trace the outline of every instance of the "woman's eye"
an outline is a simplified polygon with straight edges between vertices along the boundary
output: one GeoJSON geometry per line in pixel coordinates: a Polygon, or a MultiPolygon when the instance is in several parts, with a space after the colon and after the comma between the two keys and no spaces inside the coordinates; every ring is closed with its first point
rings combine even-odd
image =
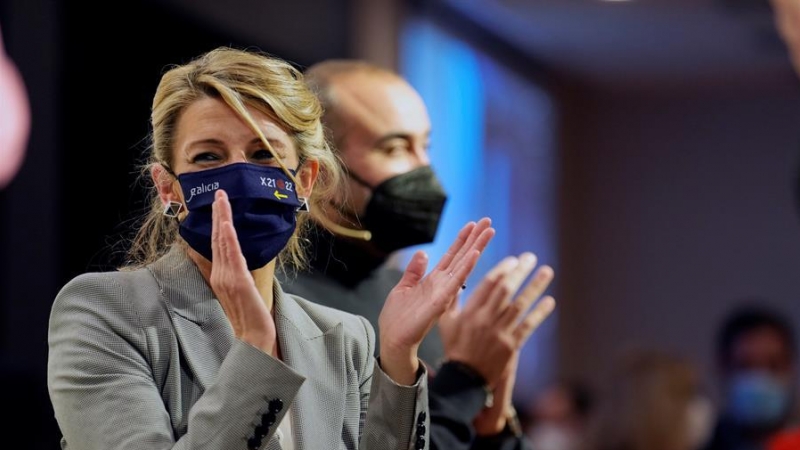
{"type": "Polygon", "coordinates": [[[256,151],[252,154],[251,158],[256,161],[270,161],[275,158],[274,157],[272,153],[265,149],[261,149],[256,151]]]}
{"type": "Polygon", "coordinates": [[[212,162],[217,161],[221,158],[215,154],[210,152],[203,152],[196,155],[192,158],[192,162],[196,163],[205,162],[212,162]]]}

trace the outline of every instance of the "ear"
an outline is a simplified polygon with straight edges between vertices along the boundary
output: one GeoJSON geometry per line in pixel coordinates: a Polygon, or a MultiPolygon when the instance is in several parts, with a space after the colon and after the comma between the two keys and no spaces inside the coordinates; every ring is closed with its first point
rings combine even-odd
{"type": "Polygon", "coordinates": [[[183,203],[182,196],[177,181],[174,176],[167,171],[165,167],[160,164],[153,164],[150,169],[150,173],[162,204],[165,205],[171,202],[176,202],[183,203]]]}
{"type": "Polygon", "coordinates": [[[300,186],[298,186],[297,192],[299,196],[308,198],[310,197],[315,183],[319,173],[319,162],[314,159],[307,159],[302,165],[297,173],[296,178],[300,186]]]}

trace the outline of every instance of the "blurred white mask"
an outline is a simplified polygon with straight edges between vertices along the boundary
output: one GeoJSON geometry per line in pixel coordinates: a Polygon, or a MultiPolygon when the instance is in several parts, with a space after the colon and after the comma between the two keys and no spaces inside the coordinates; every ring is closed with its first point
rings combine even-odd
{"type": "Polygon", "coordinates": [[[580,443],[580,437],[576,431],[570,427],[554,423],[545,422],[533,426],[528,433],[528,437],[531,443],[531,447],[537,450],[578,450],[580,443]]]}
{"type": "Polygon", "coordinates": [[[707,398],[703,396],[698,396],[689,403],[687,413],[687,427],[689,448],[694,449],[699,449],[704,447],[711,437],[716,420],[715,410],[711,401],[707,398]]]}

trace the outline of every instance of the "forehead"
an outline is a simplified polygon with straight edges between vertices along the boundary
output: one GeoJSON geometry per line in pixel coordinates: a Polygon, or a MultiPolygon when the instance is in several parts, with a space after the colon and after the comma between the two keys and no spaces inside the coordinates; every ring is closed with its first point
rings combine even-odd
{"type": "Polygon", "coordinates": [[[357,73],[343,76],[335,83],[334,94],[342,116],[350,127],[355,128],[359,127],[375,136],[379,136],[391,133],[424,134],[430,131],[430,121],[426,106],[417,91],[402,79],[384,74],[357,73]]]}
{"type": "Polygon", "coordinates": [[[734,362],[742,362],[749,361],[756,362],[773,359],[791,359],[790,349],[783,335],[776,330],[770,327],[760,327],[749,331],[741,335],[734,340],[731,350],[731,357],[734,362]]]}
{"type": "MultiPolygon", "coordinates": [[[[258,136],[241,117],[223,101],[217,98],[205,97],[194,102],[185,108],[178,119],[176,132],[175,147],[179,149],[195,141],[215,139],[233,145],[251,141],[258,136]]],[[[247,109],[257,126],[267,139],[282,142],[287,148],[292,147],[292,141],[283,124],[270,114],[248,106],[247,109]]]]}

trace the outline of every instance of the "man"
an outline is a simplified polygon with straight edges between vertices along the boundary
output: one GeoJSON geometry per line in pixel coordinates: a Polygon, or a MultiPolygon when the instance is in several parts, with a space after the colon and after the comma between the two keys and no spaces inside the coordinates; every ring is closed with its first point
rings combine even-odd
{"type": "MultiPolygon", "coordinates": [[[[800,0],[769,0],[773,11],[773,18],[776,30],[786,46],[790,64],[796,75],[800,76],[800,0]]],[[[796,423],[789,427],[781,427],[763,447],[769,450],[792,450],[800,448],[800,426],[796,423]]],[[[784,336],[785,347],[789,349],[791,372],[795,371],[795,361],[796,357],[792,340],[786,337],[791,335],[789,325],[781,320],[772,328],[784,336]]],[[[795,199],[800,201],[800,176],[795,175],[795,199]]],[[[722,447],[712,447],[708,450],[715,450],[722,447]]],[[[775,322],[773,319],[768,322],[775,322]]],[[[784,396],[784,393],[777,396],[784,396]]],[[[720,440],[717,436],[716,441],[720,440]]],[[[780,388],[777,392],[781,392],[780,388]]]]}
{"type": "MultiPolygon", "coordinates": [[[[319,95],[325,110],[323,120],[349,177],[337,203],[322,211],[311,212],[317,223],[315,237],[310,244],[310,270],[299,274],[286,274],[281,281],[285,290],[326,305],[364,316],[377,328],[379,314],[388,293],[397,283],[402,272],[388,262],[397,250],[433,241],[446,200],[446,195],[433,170],[427,153],[431,126],[426,107],[420,95],[396,73],[359,61],[333,60],[317,64],[306,71],[306,79],[319,95]]],[[[503,354],[502,338],[498,336],[500,314],[485,305],[473,307],[468,303],[463,312],[456,307],[442,317],[439,324],[422,343],[419,354],[434,373],[430,393],[431,422],[430,447],[443,450],[474,449],[518,449],[527,448],[511,404],[516,364],[523,339],[514,344],[513,352],[503,354]],[[499,378],[497,367],[506,367],[499,378]]],[[[502,263],[481,282],[481,286],[491,285],[503,273],[519,272],[527,275],[536,263],[533,255],[528,254],[502,263]]],[[[542,266],[534,277],[543,291],[552,277],[552,270],[542,266]]],[[[539,302],[529,317],[539,315],[532,322],[542,321],[552,307],[551,303],[539,302]]],[[[522,282],[524,276],[514,282],[513,293],[522,282]]]]}
{"type": "Polygon", "coordinates": [[[716,429],[707,450],[759,450],[768,448],[768,442],[779,433],[785,431],[793,424],[795,408],[796,355],[793,331],[788,321],[777,313],[761,307],[749,307],[734,311],[722,326],[718,339],[718,354],[724,403],[716,429]]]}

